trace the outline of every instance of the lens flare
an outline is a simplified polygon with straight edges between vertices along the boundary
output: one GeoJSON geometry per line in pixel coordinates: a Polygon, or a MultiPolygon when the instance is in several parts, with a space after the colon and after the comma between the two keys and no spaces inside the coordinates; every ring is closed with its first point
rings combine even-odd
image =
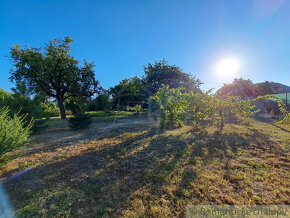
{"type": "Polygon", "coordinates": [[[10,205],[6,196],[3,188],[1,184],[0,185],[0,217],[5,217],[10,218],[14,217],[14,215],[10,205]]]}

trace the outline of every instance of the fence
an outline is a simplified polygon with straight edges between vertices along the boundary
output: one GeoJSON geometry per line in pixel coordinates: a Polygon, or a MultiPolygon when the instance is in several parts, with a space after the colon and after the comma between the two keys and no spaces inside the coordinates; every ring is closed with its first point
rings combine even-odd
{"type": "Polygon", "coordinates": [[[290,93],[284,93],[282,94],[275,94],[275,96],[282,100],[284,100],[282,101],[286,104],[290,104],[290,93]]]}

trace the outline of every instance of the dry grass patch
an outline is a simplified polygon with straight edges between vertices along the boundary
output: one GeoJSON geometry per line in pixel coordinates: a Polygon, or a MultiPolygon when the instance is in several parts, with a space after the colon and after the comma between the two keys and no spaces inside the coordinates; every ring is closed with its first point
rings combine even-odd
{"type": "Polygon", "coordinates": [[[111,129],[91,140],[85,142],[58,146],[58,144],[46,142],[35,150],[28,151],[24,149],[19,152],[7,157],[9,161],[2,165],[1,172],[8,176],[29,166],[35,167],[18,177],[4,184],[13,206],[18,216],[71,217],[100,217],[104,216],[113,217],[156,217],[183,216],[187,205],[194,204],[289,204],[289,135],[290,127],[286,125],[280,125],[253,120],[249,125],[230,124],[226,126],[222,132],[218,132],[215,127],[204,126],[198,127],[186,126],[182,128],[169,130],[159,128],[154,122],[142,118],[141,122],[130,122],[120,128],[111,129]]]}

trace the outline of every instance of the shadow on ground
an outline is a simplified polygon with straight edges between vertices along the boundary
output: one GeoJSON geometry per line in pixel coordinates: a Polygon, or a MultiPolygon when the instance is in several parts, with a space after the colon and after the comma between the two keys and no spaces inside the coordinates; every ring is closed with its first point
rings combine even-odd
{"type": "MultiPolygon", "coordinates": [[[[184,198],[183,190],[190,186],[195,180],[197,175],[194,167],[197,167],[197,161],[200,157],[205,164],[215,157],[224,162],[236,157],[239,150],[256,148],[261,150],[268,149],[279,152],[274,142],[267,136],[254,128],[251,134],[245,135],[217,131],[212,134],[208,133],[204,128],[195,128],[189,127],[179,130],[164,130],[148,124],[137,128],[123,127],[101,136],[102,139],[116,137],[120,137],[124,134],[131,134],[135,135],[119,143],[104,147],[95,151],[91,151],[79,156],[75,156],[56,162],[34,168],[17,178],[5,183],[5,187],[10,197],[11,202],[18,215],[25,216],[89,216],[101,217],[106,215],[113,217],[124,215],[124,212],[132,207],[132,196],[138,196],[139,192],[146,190],[147,195],[141,194],[140,198],[149,203],[143,207],[147,208],[152,206],[150,202],[161,198],[170,203],[167,215],[180,215],[184,214],[183,208],[174,202],[176,198],[184,198]],[[176,176],[180,177],[173,197],[169,194],[161,191],[176,176]],[[182,211],[177,214],[176,211],[182,211]]],[[[184,202],[191,202],[186,196],[184,202]]],[[[142,211],[147,216],[153,215],[142,211]]]]}

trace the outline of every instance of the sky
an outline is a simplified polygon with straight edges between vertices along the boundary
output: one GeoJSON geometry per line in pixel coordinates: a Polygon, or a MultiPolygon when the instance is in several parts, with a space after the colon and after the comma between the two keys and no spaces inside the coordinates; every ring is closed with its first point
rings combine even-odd
{"type": "Polygon", "coordinates": [[[96,77],[104,88],[108,88],[117,84],[123,79],[130,77],[143,75],[143,66],[165,58],[169,64],[174,64],[180,67],[185,72],[191,74],[203,82],[202,89],[219,88],[225,83],[231,82],[235,76],[253,80],[253,82],[272,81],[290,85],[290,0],[162,0],[40,0],[0,0],[0,88],[10,91],[13,85],[9,80],[9,71],[13,67],[9,55],[9,48],[15,44],[23,46],[27,44],[33,47],[43,47],[49,40],[70,36],[74,41],[72,45],[72,54],[79,60],[94,61],[96,77]],[[217,66],[225,59],[233,59],[240,65],[234,74],[223,76],[217,72],[217,66]]]}

